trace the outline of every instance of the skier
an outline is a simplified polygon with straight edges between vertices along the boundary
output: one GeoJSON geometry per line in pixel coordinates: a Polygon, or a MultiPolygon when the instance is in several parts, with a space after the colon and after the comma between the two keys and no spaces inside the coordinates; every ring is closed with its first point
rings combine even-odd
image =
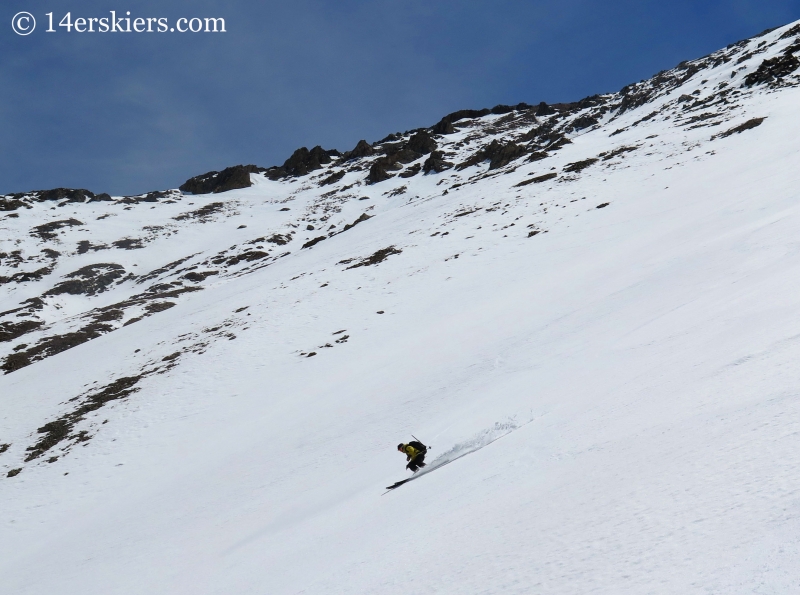
{"type": "Polygon", "coordinates": [[[400,443],[397,447],[398,451],[406,454],[408,463],[405,467],[415,473],[417,472],[419,468],[425,467],[424,458],[427,452],[427,447],[419,441],[412,441],[407,444],[400,443]]]}

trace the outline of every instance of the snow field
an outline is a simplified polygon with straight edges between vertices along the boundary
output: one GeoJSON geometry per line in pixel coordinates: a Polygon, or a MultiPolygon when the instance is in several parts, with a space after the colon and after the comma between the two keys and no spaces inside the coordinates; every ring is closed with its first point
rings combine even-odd
{"type": "MultiPolygon", "coordinates": [[[[556,157],[564,164],[658,134],[650,155],[635,151],[617,168],[594,166],[571,181],[514,187],[542,166],[536,163],[441,194],[435,176],[416,179],[406,195],[380,197],[407,182],[397,179],[359,190],[373,199],[348,205],[347,221],[374,203],[373,218],[348,231],[232,281],[213,283],[162,313],[1,377],[0,435],[17,461],[32,432],[90,384],[133,374],[203,336],[203,330],[230,320],[235,339],[211,341],[203,353],[185,352],[176,367],[141,380],[139,392],[95,412],[82,424],[96,435],[54,463],[36,462],[0,485],[0,593],[61,593],[490,594],[794,593],[800,586],[799,402],[800,304],[798,88],[755,93],[738,119],[767,117],[761,127],[711,142],[709,129],[687,131],[654,119],[613,138],[597,131],[578,137],[556,157]],[[404,460],[394,448],[413,434],[434,447],[421,477],[381,497],[385,486],[405,477],[404,460]],[[391,244],[403,250],[375,266],[345,270],[342,259],[363,257],[391,244]],[[452,214],[477,205],[481,210],[457,218],[452,214]],[[466,453],[443,467],[432,463],[466,453]],[[529,223],[544,232],[527,238],[529,223]]],[[[226,248],[237,225],[247,218],[248,232],[276,225],[275,185],[266,182],[226,194],[240,201],[240,216],[191,228],[180,254],[157,254],[173,244],[127,253],[145,269],[196,251],[226,248]]],[[[305,199],[302,191],[290,204],[295,212],[305,199]]]]}

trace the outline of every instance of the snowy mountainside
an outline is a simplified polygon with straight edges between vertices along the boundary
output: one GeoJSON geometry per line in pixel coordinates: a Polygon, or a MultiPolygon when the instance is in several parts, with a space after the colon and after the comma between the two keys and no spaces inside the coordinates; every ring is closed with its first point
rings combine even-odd
{"type": "Polygon", "coordinates": [[[800,163],[800,22],[773,30],[612,93],[568,104],[503,106],[452,113],[433,126],[358,144],[351,152],[300,149],[280,167],[239,166],[198,176],[176,189],[123,198],[67,188],[0,196],[0,404],[1,592],[314,593],[492,593],[793,592],[800,563],[796,533],[800,502],[793,483],[798,468],[797,278],[798,170],[800,163]],[[395,444],[413,433],[432,444],[431,460],[452,461],[383,497],[383,487],[405,476],[395,444]]]}

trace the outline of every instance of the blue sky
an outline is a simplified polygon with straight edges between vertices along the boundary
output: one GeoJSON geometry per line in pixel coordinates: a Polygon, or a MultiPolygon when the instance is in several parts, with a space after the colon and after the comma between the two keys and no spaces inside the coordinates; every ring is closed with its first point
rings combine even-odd
{"type": "Polygon", "coordinates": [[[541,0],[537,1],[393,0],[192,1],[186,2],[128,1],[122,4],[84,0],[6,0],[0,13],[0,140],[4,149],[0,167],[0,193],[59,187],[77,187],[119,195],[176,187],[189,177],[239,163],[280,164],[300,145],[350,150],[361,137],[373,142],[391,132],[429,125],[455,109],[490,107],[499,103],[572,101],[596,93],[611,91],[769,28],[800,19],[800,0],[541,0]],[[48,11],[58,21],[69,11],[73,19],[108,16],[110,9],[136,17],[167,17],[172,25],[181,17],[224,17],[227,33],[90,33],[46,32],[48,11]],[[31,36],[17,36],[11,28],[12,17],[21,10],[34,14],[38,24],[31,36]]]}

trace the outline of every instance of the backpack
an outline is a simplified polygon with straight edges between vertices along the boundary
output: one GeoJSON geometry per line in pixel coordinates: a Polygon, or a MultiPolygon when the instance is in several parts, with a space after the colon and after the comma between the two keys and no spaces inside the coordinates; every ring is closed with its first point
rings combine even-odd
{"type": "Polygon", "coordinates": [[[408,443],[408,444],[417,450],[423,453],[423,454],[427,452],[427,448],[425,445],[418,441],[412,441],[408,443]]]}

